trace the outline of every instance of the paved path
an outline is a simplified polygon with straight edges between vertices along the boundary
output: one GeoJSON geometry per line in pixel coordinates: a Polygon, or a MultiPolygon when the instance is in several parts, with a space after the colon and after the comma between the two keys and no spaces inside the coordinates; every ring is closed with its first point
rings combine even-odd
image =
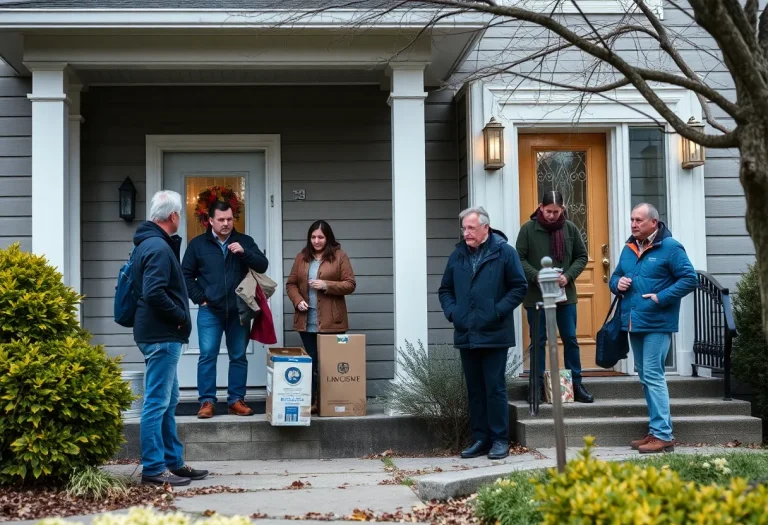
{"type": "MultiPolygon", "coordinates": [[[[472,493],[483,483],[488,483],[514,470],[529,470],[555,466],[555,449],[542,449],[538,451],[508,457],[501,461],[491,461],[484,457],[470,460],[451,457],[309,460],[224,461],[194,462],[193,467],[211,470],[209,478],[176,490],[182,492],[190,488],[220,486],[244,489],[245,493],[222,493],[176,498],[176,505],[182,511],[198,516],[209,510],[222,515],[258,515],[267,517],[258,521],[258,525],[291,525],[311,512],[338,520],[348,518],[356,508],[381,512],[409,511],[422,503],[420,495],[427,500],[437,497],[453,497],[457,492],[472,493]]],[[[596,447],[595,455],[607,460],[621,460],[639,455],[625,447],[596,447]]],[[[712,454],[732,452],[762,452],[743,449],[677,447],[678,453],[693,453],[712,454]]],[[[140,465],[112,465],[105,468],[112,472],[140,478],[140,465]]],[[[69,521],[90,522],[93,516],[67,518],[69,521]]],[[[567,451],[568,460],[576,456],[579,450],[574,448],[567,451]]],[[[323,522],[303,521],[307,524],[323,522]]],[[[36,522],[13,522],[23,524],[36,522]]]]}

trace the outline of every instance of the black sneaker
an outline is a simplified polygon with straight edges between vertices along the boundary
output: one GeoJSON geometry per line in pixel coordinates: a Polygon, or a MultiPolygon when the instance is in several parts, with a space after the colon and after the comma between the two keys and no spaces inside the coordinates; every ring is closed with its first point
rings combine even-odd
{"type": "Polygon", "coordinates": [[[187,478],[190,480],[200,480],[205,479],[208,475],[210,471],[204,470],[197,470],[185,464],[182,468],[176,469],[170,471],[176,476],[183,478],[187,478]]]}
{"type": "Polygon", "coordinates": [[[191,483],[190,479],[181,477],[174,474],[169,470],[166,470],[160,474],[153,476],[142,475],[142,484],[148,484],[163,485],[167,483],[172,486],[185,486],[191,483]]]}
{"type": "Polygon", "coordinates": [[[461,452],[461,458],[465,459],[469,459],[479,457],[482,455],[486,455],[490,449],[490,446],[486,442],[482,441],[477,441],[472,445],[466,449],[461,452]]]}

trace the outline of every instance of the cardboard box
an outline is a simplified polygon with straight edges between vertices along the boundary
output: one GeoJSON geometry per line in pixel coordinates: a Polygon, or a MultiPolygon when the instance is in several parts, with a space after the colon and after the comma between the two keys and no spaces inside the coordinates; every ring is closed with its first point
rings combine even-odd
{"type": "Polygon", "coordinates": [[[319,369],[318,373],[319,389],[319,415],[323,417],[362,416],[366,415],[366,342],[365,335],[359,334],[349,335],[318,335],[318,353],[319,369]]]}
{"type": "Polygon", "coordinates": [[[302,348],[267,348],[267,385],[266,418],[274,426],[310,426],[312,381],[312,359],[302,348]]]}

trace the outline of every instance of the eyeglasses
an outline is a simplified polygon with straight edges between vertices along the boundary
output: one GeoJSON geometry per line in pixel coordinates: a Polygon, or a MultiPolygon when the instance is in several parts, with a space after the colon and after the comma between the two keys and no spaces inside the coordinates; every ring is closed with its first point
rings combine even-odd
{"type": "Polygon", "coordinates": [[[470,232],[468,233],[473,233],[484,227],[485,227],[489,226],[487,225],[481,224],[483,225],[475,226],[461,227],[460,229],[461,233],[470,232]]]}

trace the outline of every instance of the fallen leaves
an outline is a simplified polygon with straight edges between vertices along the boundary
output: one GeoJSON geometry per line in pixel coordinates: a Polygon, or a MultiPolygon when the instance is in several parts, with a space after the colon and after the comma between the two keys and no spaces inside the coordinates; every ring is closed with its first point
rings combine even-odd
{"type": "Polygon", "coordinates": [[[308,481],[306,482],[302,482],[301,480],[297,480],[295,481],[294,481],[289,485],[285,487],[284,486],[284,490],[299,490],[307,488],[309,488],[313,485],[308,481]]]}
{"type": "Polygon", "coordinates": [[[8,488],[0,488],[0,521],[32,520],[47,517],[63,517],[112,511],[138,505],[143,506],[150,505],[163,510],[173,510],[174,495],[170,487],[133,485],[124,495],[118,494],[99,500],[70,496],[63,490],[41,489],[16,490],[8,488]]]}
{"type": "Polygon", "coordinates": [[[451,525],[479,523],[479,519],[473,516],[471,507],[468,503],[473,497],[458,499],[453,499],[443,502],[432,502],[413,507],[409,513],[400,509],[393,513],[381,512],[375,512],[369,509],[355,509],[351,515],[343,518],[350,521],[371,522],[409,522],[413,523],[420,522],[426,522],[432,525],[451,525]]]}

